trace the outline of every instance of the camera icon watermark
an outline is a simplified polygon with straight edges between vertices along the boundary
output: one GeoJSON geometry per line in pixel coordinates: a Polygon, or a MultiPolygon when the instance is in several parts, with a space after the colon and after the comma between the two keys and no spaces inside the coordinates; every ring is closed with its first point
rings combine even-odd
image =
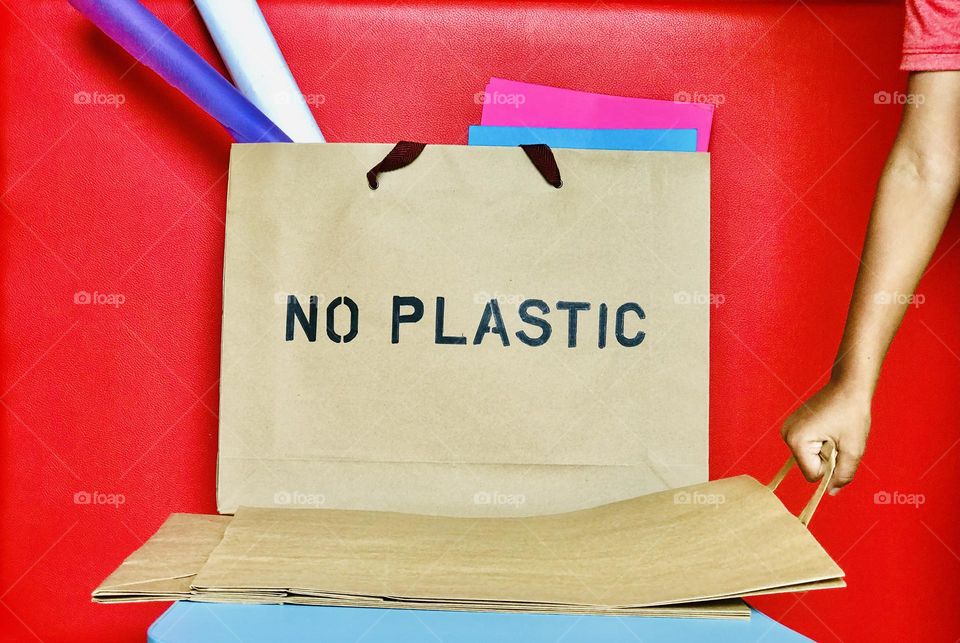
{"type": "Polygon", "coordinates": [[[91,292],[82,290],[74,293],[73,300],[74,304],[79,305],[103,305],[112,306],[117,309],[125,302],[126,298],[122,293],[101,293],[97,291],[91,292]]]}
{"type": "Polygon", "coordinates": [[[279,92],[273,95],[273,102],[280,105],[290,105],[294,103],[294,95],[302,98],[305,103],[310,106],[319,106],[326,103],[326,96],[321,93],[305,93],[299,94],[288,92],[279,92]]]}
{"type": "Polygon", "coordinates": [[[491,92],[481,91],[474,94],[474,103],[481,105],[503,105],[512,106],[518,108],[526,103],[526,96],[522,93],[511,93],[495,91],[491,92]]]}
{"type": "Polygon", "coordinates": [[[909,305],[917,308],[925,302],[925,295],[917,293],[913,294],[883,291],[875,293],[873,299],[874,303],[880,305],[888,305],[892,304],[905,305],[909,305]]]}
{"type": "Polygon", "coordinates": [[[705,93],[697,91],[691,92],[681,91],[674,94],[674,102],[689,103],[711,104],[717,106],[723,105],[726,100],[725,94],[720,93],[716,94],[710,93],[705,93]]]}
{"type": "Polygon", "coordinates": [[[279,491],[273,494],[273,504],[279,506],[304,507],[320,507],[326,504],[326,499],[324,494],[294,490],[290,491],[279,491]]]}
{"type": "Polygon", "coordinates": [[[675,505],[701,505],[717,507],[725,502],[725,494],[707,493],[696,491],[689,491],[683,490],[675,493],[673,497],[673,501],[675,505]]]}
{"type": "Polygon", "coordinates": [[[515,508],[525,504],[527,497],[523,494],[508,494],[497,491],[479,491],[473,495],[473,502],[475,505],[498,506],[511,506],[515,508]]]}
{"type": "Polygon", "coordinates": [[[480,305],[486,304],[495,299],[499,304],[508,305],[518,305],[525,300],[525,296],[518,294],[491,293],[486,291],[477,291],[473,297],[473,303],[480,305]]]}
{"type": "Polygon", "coordinates": [[[721,293],[706,293],[683,291],[678,291],[673,294],[673,300],[675,304],[682,305],[709,305],[714,307],[718,307],[724,303],[726,299],[725,295],[721,293]]]}
{"type": "Polygon", "coordinates": [[[911,506],[918,510],[921,505],[926,504],[926,498],[924,494],[918,493],[907,493],[896,491],[890,491],[883,490],[875,492],[873,500],[875,505],[896,505],[911,506]]]}
{"type": "Polygon", "coordinates": [[[126,96],[122,93],[108,93],[81,91],[74,93],[73,100],[74,104],[81,105],[104,106],[110,106],[118,108],[126,103],[126,96]]]}
{"type": "Polygon", "coordinates": [[[77,505],[103,505],[112,506],[118,508],[126,502],[126,498],[124,494],[114,493],[106,493],[95,491],[76,491],[73,496],[73,502],[77,505]]]}
{"type": "Polygon", "coordinates": [[[295,296],[298,302],[303,302],[310,305],[315,305],[319,306],[327,302],[326,298],[324,294],[302,294],[284,291],[279,291],[273,294],[274,303],[278,305],[287,306],[290,296],[295,296]]]}
{"type": "Polygon", "coordinates": [[[925,95],[916,93],[906,93],[898,91],[890,92],[882,90],[875,93],[873,99],[875,104],[880,105],[922,105],[925,101],[925,95]]]}

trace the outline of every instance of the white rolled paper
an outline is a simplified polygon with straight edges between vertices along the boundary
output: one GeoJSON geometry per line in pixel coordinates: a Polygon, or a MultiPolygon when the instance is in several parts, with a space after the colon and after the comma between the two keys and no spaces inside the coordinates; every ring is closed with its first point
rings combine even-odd
{"type": "Polygon", "coordinates": [[[295,142],[326,142],[269,28],[256,0],[196,0],[196,5],[238,89],[295,142]]]}

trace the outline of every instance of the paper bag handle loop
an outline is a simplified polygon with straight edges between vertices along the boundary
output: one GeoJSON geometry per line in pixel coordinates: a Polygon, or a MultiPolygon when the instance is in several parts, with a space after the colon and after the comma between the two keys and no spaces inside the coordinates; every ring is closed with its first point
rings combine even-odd
{"type": "MultiPolygon", "coordinates": [[[[422,143],[406,141],[399,141],[385,157],[366,174],[369,187],[374,191],[379,187],[378,179],[380,174],[404,168],[413,163],[420,156],[427,144],[422,143]]],[[[552,151],[548,145],[542,144],[519,145],[534,166],[547,183],[556,188],[562,187],[562,181],[559,169],[552,151]]]]}
{"type": "Polygon", "coordinates": [[[551,148],[545,144],[523,144],[519,146],[525,153],[535,167],[548,184],[558,189],[562,187],[562,180],[558,166],[551,148]]]}
{"type": "MultiPolygon", "coordinates": [[[[832,442],[827,441],[821,446],[820,456],[826,466],[818,486],[813,495],[798,517],[802,525],[808,525],[819,503],[826,491],[835,469],[836,461],[836,449],[832,442]]],[[[767,486],[771,491],[775,491],[791,469],[795,463],[795,457],[791,456],[773,478],[767,486]]]]}
{"type": "Polygon", "coordinates": [[[399,141],[381,161],[367,172],[366,176],[370,189],[375,190],[378,188],[378,180],[379,174],[404,168],[414,162],[420,155],[426,146],[424,143],[405,141],[399,141]]]}

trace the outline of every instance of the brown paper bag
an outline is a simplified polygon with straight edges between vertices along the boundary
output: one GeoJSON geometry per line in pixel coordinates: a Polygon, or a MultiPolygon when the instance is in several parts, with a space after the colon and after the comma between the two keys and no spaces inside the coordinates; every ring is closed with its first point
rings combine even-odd
{"type": "Polygon", "coordinates": [[[177,600],[189,598],[191,594],[191,582],[217,544],[221,541],[225,529],[230,520],[230,516],[210,516],[177,513],[171,515],[151,538],[125,560],[93,593],[93,599],[98,602],[131,602],[149,600],[177,600]]]}
{"type": "Polygon", "coordinates": [[[454,517],[342,510],[240,508],[193,583],[194,590],[222,595],[260,591],[324,597],[377,597],[401,601],[460,605],[463,609],[618,610],[843,586],[843,573],[805,527],[825,490],[836,460],[831,451],[823,481],[798,520],[772,493],[790,466],[790,461],[768,487],[747,476],[724,479],[569,513],[516,518],[454,517]]]}
{"type": "Polygon", "coordinates": [[[231,158],[225,250],[218,489],[218,510],[228,514],[240,505],[346,508],[465,515],[526,515],[575,510],[708,479],[709,159],[705,154],[556,150],[554,169],[547,150],[429,145],[410,166],[379,176],[379,189],[371,190],[365,175],[392,150],[389,145],[234,145],[231,158]]]}
{"type": "MultiPolygon", "coordinates": [[[[129,557],[92,594],[93,601],[106,604],[136,602],[186,600],[205,602],[223,602],[247,604],[292,604],[444,610],[464,610],[464,605],[456,602],[420,601],[403,601],[385,598],[342,595],[312,596],[260,589],[220,593],[193,589],[190,584],[220,540],[231,517],[182,514],[173,514],[150,539],[129,557]]],[[[650,608],[601,610],[596,608],[565,607],[563,611],[569,613],[633,616],[749,619],[749,607],[740,599],[721,600],[650,608]]],[[[500,605],[489,607],[497,611],[554,613],[556,608],[500,605]]]]}

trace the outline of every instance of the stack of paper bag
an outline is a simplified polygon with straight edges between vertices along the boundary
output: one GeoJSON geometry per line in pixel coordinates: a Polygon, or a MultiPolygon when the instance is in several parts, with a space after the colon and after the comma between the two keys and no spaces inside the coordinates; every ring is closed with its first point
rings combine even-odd
{"type": "MultiPolygon", "coordinates": [[[[94,602],[107,603],[182,600],[261,604],[278,603],[372,607],[425,608],[446,610],[471,608],[454,601],[448,603],[398,600],[389,597],[303,594],[263,589],[221,592],[193,588],[195,577],[223,536],[224,531],[232,517],[185,514],[173,514],[151,539],[129,557],[93,593],[94,602]]],[[[723,600],[682,605],[632,609],[569,609],[564,612],[654,616],[736,618],[749,618],[749,610],[741,600],[723,600]]],[[[506,606],[486,608],[501,611],[557,611],[549,609],[540,610],[533,606],[512,609],[506,606]]]]}
{"type": "Polygon", "coordinates": [[[231,520],[231,516],[172,514],[156,533],[142,546],[127,558],[101,585],[93,594],[94,600],[100,602],[133,602],[159,600],[178,600],[192,598],[194,593],[191,588],[193,578],[206,561],[210,553],[223,538],[224,531],[231,520]]]}
{"type": "Polygon", "coordinates": [[[787,511],[770,489],[746,475],[567,513],[512,518],[452,517],[350,510],[240,508],[218,539],[215,532],[225,524],[212,517],[175,515],[93,593],[98,602],[184,598],[189,579],[189,599],[413,608],[674,616],[738,617],[748,615],[739,597],[844,586],[843,573],[800,521],[787,511]]]}

